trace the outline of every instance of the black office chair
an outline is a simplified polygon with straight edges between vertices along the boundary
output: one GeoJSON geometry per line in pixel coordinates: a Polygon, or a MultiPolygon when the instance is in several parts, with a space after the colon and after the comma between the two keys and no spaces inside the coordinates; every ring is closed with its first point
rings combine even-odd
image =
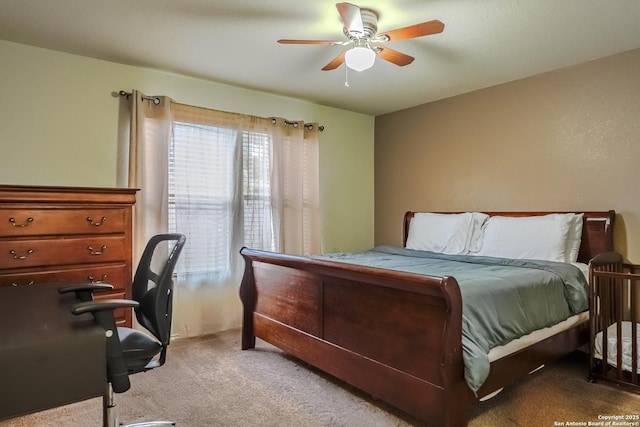
{"type": "MultiPolygon", "coordinates": [[[[112,427],[120,425],[114,411],[113,393],[121,393],[127,391],[130,387],[129,375],[149,370],[164,365],[167,348],[170,342],[172,311],[173,284],[172,275],[178,259],[186,240],[185,236],[180,234],[161,234],[151,238],[147,244],[135,274],[132,286],[132,300],[113,299],[93,300],[93,292],[114,288],[107,284],[89,284],[64,287],[59,290],[61,293],[74,292],[80,301],[70,309],[75,314],[92,313],[97,323],[105,329],[107,340],[107,389],[103,399],[103,427],[112,427]],[[142,331],[130,328],[116,327],[113,311],[118,308],[128,308],[133,307],[138,323],[148,330],[152,336],[142,331]],[[170,248],[171,241],[176,243],[170,248]]],[[[127,427],[160,426],[174,426],[175,422],[165,421],[155,421],[131,424],[127,427]]]]}

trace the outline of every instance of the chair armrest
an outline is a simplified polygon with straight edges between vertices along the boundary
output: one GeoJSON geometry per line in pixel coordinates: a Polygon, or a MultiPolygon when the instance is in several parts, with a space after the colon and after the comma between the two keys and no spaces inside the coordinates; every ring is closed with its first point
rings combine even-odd
{"type": "Polygon", "coordinates": [[[114,286],[110,284],[100,283],[86,283],[84,284],[71,285],[58,288],[58,292],[61,294],[72,292],[75,292],[77,298],[81,301],[92,301],[92,296],[94,291],[100,291],[113,290],[114,286]]]}
{"type": "Polygon", "coordinates": [[[93,301],[85,301],[74,304],[71,308],[71,312],[76,315],[87,313],[93,313],[107,310],[111,311],[118,308],[127,308],[131,307],[136,308],[140,305],[138,302],[132,300],[120,299],[103,299],[105,300],[93,301]]]}
{"type": "Polygon", "coordinates": [[[108,376],[114,392],[119,393],[124,392],[130,388],[130,383],[128,375],[128,368],[124,357],[113,310],[120,308],[138,307],[139,303],[133,300],[117,299],[104,299],[96,301],[85,301],[74,304],[71,308],[71,312],[75,315],[79,315],[89,313],[93,315],[96,324],[104,329],[106,338],[106,345],[107,367],[108,376]]]}
{"type": "Polygon", "coordinates": [[[117,299],[106,299],[98,301],[90,301],[80,302],[73,305],[70,310],[74,315],[79,315],[87,313],[92,313],[96,323],[106,331],[115,331],[117,327],[116,326],[115,317],[113,311],[119,308],[138,307],[139,303],[133,300],[117,299]]]}

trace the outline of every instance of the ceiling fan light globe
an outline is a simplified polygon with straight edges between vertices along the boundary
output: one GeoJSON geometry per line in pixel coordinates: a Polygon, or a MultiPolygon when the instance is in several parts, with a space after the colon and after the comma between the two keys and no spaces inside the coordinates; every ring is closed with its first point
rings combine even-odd
{"type": "Polygon", "coordinates": [[[372,49],[365,47],[355,47],[345,52],[345,62],[348,67],[358,72],[363,71],[370,68],[374,65],[376,54],[372,49]]]}

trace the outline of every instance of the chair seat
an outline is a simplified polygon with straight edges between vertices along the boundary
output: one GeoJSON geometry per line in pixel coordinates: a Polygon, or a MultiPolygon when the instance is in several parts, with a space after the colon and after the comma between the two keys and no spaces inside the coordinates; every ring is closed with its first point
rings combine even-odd
{"type": "Polygon", "coordinates": [[[135,329],[123,327],[118,327],[118,334],[120,338],[123,353],[129,374],[145,371],[148,364],[162,349],[161,343],[153,337],[141,331],[135,329]]]}

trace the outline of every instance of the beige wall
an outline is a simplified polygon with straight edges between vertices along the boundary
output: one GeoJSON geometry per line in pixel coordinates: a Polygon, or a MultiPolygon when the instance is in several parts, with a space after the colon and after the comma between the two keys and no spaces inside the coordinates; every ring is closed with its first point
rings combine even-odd
{"type": "Polygon", "coordinates": [[[111,96],[111,91],[138,89],[150,95],[167,95],[182,103],[266,117],[275,116],[320,123],[325,126],[320,147],[321,199],[325,250],[330,252],[366,249],[373,245],[374,178],[373,171],[374,117],[326,107],[298,100],[143,68],[134,67],[7,42],[0,42],[0,184],[95,186],[116,186],[118,99],[111,96]]]}
{"type": "Polygon", "coordinates": [[[437,211],[478,210],[617,210],[615,245],[630,261],[640,263],[640,49],[606,58],[377,117],[375,128],[375,244],[401,244],[402,216],[406,210],[437,211]]]}

